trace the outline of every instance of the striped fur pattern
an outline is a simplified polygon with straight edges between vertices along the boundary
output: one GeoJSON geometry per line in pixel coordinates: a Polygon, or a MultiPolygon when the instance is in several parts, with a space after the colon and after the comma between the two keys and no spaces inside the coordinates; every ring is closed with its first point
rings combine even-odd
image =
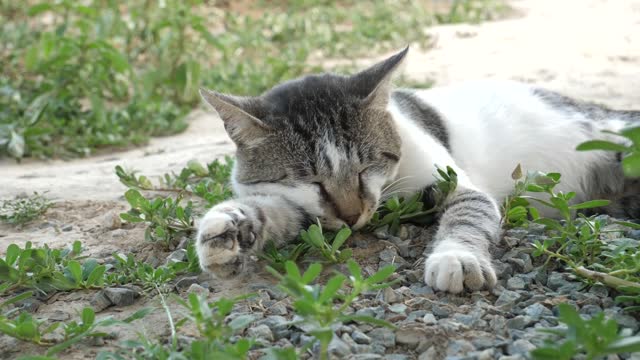
{"type": "Polygon", "coordinates": [[[405,50],[351,77],[329,74],[311,75],[284,83],[257,97],[239,97],[202,90],[202,96],[219,114],[230,137],[238,147],[232,180],[237,198],[214,206],[199,222],[196,246],[202,268],[220,277],[228,277],[243,271],[251,254],[258,252],[269,239],[281,244],[296,238],[301,229],[319,220],[325,228],[336,229],[346,225],[358,230],[367,223],[381,202],[393,195],[408,195],[432,186],[436,182],[435,165],[452,167],[458,174],[458,188],[446,201],[437,232],[425,261],[425,282],[436,289],[455,293],[495,286],[496,280],[488,248],[497,243],[500,232],[500,214],[497,203],[510,193],[514,183],[509,176],[518,163],[526,170],[555,171],[563,174],[561,190],[577,191],[576,202],[603,195],[617,201],[605,211],[633,216],[640,208],[638,183],[621,179],[619,157],[606,152],[575,152],[576,145],[590,139],[608,137],[601,130],[618,130],[640,119],[638,112],[621,112],[572,100],[552,92],[513,82],[474,82],[464,85],[421,90],[392,90],[390,78],[407,54],[405,50]]]}

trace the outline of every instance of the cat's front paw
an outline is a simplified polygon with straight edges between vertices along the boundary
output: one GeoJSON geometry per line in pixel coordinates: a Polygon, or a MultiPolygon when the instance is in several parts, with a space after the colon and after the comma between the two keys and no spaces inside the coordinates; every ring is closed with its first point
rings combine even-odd
{"type": "Polygon", "coordinates": [[[471,290],[478,290],[484,287],[492,288],[496,284],[497,280],[490,258],[486,255],[476,254],[463,246],[455,246],[435,251],[426,259],[425,266],[425,280],[426,284],[437,290],[446,291],[453,293],[459,293],[463,291],[465,287],[471,290]]]}
{"type": "Polygon", "coordinates": [[[231,208],[211,209],[201,221],[198,230],[196,241],[196,248],[201,268],[206,272],[212,273],[221,278],[237,275],[243,271],[247,258],[246,251],[250,249],[254,242],[256,237],[249,220],[241,209],[231,208]]]}

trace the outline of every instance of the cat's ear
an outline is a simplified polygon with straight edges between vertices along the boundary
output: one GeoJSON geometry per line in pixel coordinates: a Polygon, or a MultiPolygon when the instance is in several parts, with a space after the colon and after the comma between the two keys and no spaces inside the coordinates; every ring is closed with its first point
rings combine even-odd
{"type": "Polygon", "coordinates": [[[243,97],[239,97],[223,94],[200,88],[200,94],[204,100],[216,110],[224,123],[225,129],[232,140],[239,146],[251,146],[256,144],[269,133],[270,128],[259,119],[251,114],[262,114],[260,100],[255,98],[243,97]]]}
{"type": "Polygon", "coordinates": [[[392,56],[352,76],[350,80],[351,90],[361,97],[365,106],[374,107],[386,108],[389,98],[391,87],[391,80],[394,73],[401,65],[408,52],[409,46],[392,56]]]}

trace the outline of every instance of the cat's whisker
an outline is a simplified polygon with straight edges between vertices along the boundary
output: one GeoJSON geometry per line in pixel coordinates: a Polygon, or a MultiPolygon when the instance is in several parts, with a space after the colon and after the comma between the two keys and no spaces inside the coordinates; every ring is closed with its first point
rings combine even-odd
{"type": "Polygon", "coordinates": [[[417,189],[413,188],[402,188],[382,195],[381,194],[380,201],[383,202],[395,196],[401,194],[409,194],[417,192],[417,189]]]}
{"type": "Polygon", "coordinates": [[[396,185],[413,177],[414,176],[405,176],[397,179],[388,184],[384,187],[383,186],[382,193],[383,193],[388,189],[396,185]]]}

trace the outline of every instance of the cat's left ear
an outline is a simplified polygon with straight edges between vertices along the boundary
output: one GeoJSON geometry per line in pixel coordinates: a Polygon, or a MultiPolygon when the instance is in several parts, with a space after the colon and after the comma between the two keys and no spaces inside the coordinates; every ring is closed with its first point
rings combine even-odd
{"type": "Polygon", "coordinates": [[[408,52],[409,48],[408,45],[404,50],[354,75],[350,79],[351,91],[359,95],[363,100],[364,106],[373,107],[386,108],[388,102],[391,89],[391,80],[394,73],[401,65],[408,52]]]}

